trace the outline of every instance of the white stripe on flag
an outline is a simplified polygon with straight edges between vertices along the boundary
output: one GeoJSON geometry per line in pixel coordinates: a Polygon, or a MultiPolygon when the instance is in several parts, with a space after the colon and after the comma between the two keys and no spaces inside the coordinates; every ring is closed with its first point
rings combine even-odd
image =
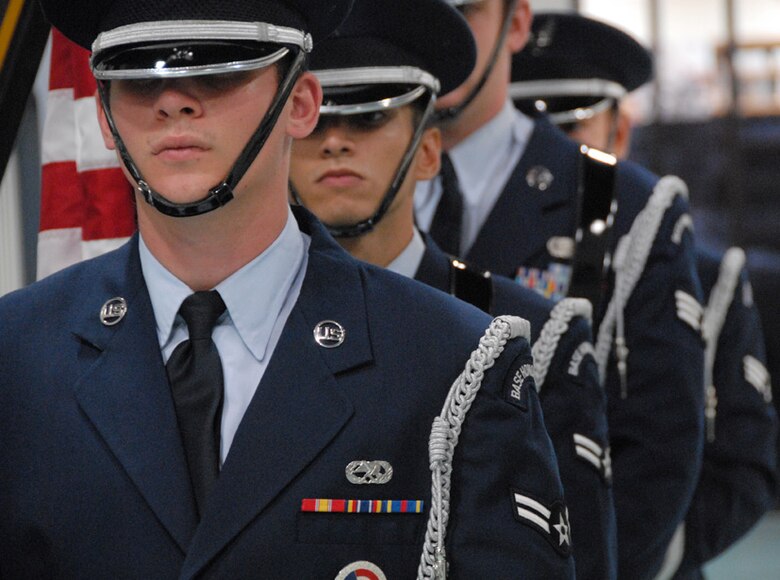
{"type": "Polygon", "coordinates": [[[82,235],[82,228],[65,228],[42,231],[38,234],[37,269],[36,278],[40,280],[53,273],[83,260],[82,235]]]}
{"type": "Polygon", "coordinates": [[[124,237],[122,238],[108,238],[86,241],[82,242],[82,249],[83,259],[88,259],[93,258],[114,250],[118,248],[128,241],[129,238],[124,237]]]}
{"type": "Polygon", "coordinates": [[[106,148],[102,138],[97,117],[97,106],[95,98],[90,97],[75,100],[74,109],[76,122],[77,156],[76,160],[78,171],[84,171],[120,167],[115,152],[106,148]]]}
{"type": "Polygon", "coordinates": [[[75,160],[76,142],[76,134],[73,99],[73,89],[58,89],[48,92],[46,107],[46,116],[43,129],[41,159],[43,164],[75,160]]]}

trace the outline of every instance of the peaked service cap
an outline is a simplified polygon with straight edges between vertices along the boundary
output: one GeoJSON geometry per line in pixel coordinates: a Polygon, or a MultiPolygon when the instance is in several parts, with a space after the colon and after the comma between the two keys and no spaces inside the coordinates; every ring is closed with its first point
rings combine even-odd
{"type": "Polygon", "coordinates": [[[630,35],[608,24],[575,13],[558,12],[535,14],[529,41],[524,49],[513,57],[510,94],[514,101],[545,101],[547,113],[561,113],[579,108],[591,107],[605,99],[619,99],[649,81],[653,75],[653,62],[650,52],[630,35]]]}
{"type": "MultiPolygon", "coordinates": [[[[218,21],[252,23],[257,22],[299,30],[312,36],[315,42],[327,36],[345,19],[353,0],[120,0],[40,0],[44,13],[53,26],[74,42],[89,50],[98,35],[124,26],[146,23],[181,21],[218,21]]],[[[165,41],[165,37],[159,37],[159,42],[165,41]]]]}
{"type": "MultiPolygon", "coordinates": [[[[364,69],[363,82],[370,84],[423,84],[438,93],[446,93],[456,88],[466,80],[475,65],[476,50],[472,34],[464,18],[444,0],[356,0],[353,10],[340,28],[320,45],[311,55],[310,68],[316,74],[325,71],[337,79],[340,70],[344,72],[343,79],[353,79],[343,84],[361,84],[360,74],[350,76],[346,69],[364,69]],[[393,69],[402,75],[393,75],[393,69]],[[382,71],[390,76],[383,77],[382,71]]],[[[327,84],[323,81],[323,87],[327,90],[327,84]]]]}

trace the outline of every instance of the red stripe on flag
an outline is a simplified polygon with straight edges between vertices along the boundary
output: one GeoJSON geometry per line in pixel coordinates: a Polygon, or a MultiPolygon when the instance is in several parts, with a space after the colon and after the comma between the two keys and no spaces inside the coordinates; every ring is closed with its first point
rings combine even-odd
{"type": "Polygon", "coordinates": [[[84,240],[95,240],[107,238],[115,238],[128,237],[133,234],[136,228],[133,192],[131,187],[121,170],[117,168],[111,168],[81,172],[81,179],[84,189],[87,193],[86,209],[82,226],[84,240]]]}
{"type": "Polygon", "coordinates": [[[41,231],[53,229],[81,227],[84,221],[86,206],[86,197],[76,167],[75,161],[51,163],[42,166],[42,184],[40,222],[41,231]]]}
{"type": "Polygon", "coordinates": [[[56,29],[52,29],[52,52],[49,85],[50,90],[72,88],[76,99],[95,95],[96,84],[89,66],[89,51],[77,45],[66,38],[56,29]]]}

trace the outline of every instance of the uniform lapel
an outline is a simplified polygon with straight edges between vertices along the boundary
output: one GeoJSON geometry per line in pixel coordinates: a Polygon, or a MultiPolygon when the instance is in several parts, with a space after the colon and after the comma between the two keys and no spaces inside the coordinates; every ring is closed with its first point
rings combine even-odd
{"type": "Polygon", "coordinates": [[[88,348],[96,350],[101,354],[75,385],[75,394],[82,409],[158,518],[185,553],[196,525],[195,508],[168,383],[155,330],[155,320],[141,271],[136,237],[130,243],[104,259],[100,275],[101,285],[84,296],[86,311],[72,331],[88,348]],[[114,326],[105,326],[100,322],[99,312],[103,302],[115,297],[124,297],[127,303],[127,314],[114,326]]]}
{"type": "Polygon", "coordinates": [[[546,247],[550,235],[571,236],[574,231],[575,209],[578,181],[577,145],[543,119],[536,119],[532,135],[518,164],[466,257],[467,261],[476,267],[514,278],[518,267],[531,264],[544,267],[549,258],[546,247]]]}
{"type": "Polygon", "coordinates": [[[414,277],[417,280],[428,285],[448,293],[450,292],[450,264],[448,256],[438,247],[429,234],[422,234],[425,245],[425,251],[414,277]]]}
{"type": "Polygon", "coordinates": [[[301,293],[272,356],[269,366],[241,423],[182,572],[182,578],[194,577],[277,496],[337,435],[354,412],[352,403],[338,388],[336,374],[368,363],[373,359],[360,272],[354,261],[346,255],[310,217],[296,210],[302,229],[312,236],[308,266],[301,293]],[[346,330],[343,345],[330,349],[319,346],[314,339],[314,327],[325,320],[337,321],[346,330]]]}

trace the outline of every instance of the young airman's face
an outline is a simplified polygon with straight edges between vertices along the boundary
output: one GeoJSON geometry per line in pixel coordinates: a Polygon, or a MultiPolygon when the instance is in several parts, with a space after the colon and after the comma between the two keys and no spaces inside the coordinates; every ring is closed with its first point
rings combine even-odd
{"type": "MultiPolygon", "coordinates": [[[[209,189],[223,181],[268,109],[278,85],[276,68],[270,67],[259,70],[178,79],[119,81],[112,81],[110,88],[110,106],[117,129],[137,167],[150,186],[172,202],[187,203],[203,199],[209,189]]],[[[255,188],[262,180],[267,167],[278,164],[286,151],[283,145],[285,118],[283,114],[260,154],[242,179],[237,191],[255,188]]],[[[110,148],[114,148],[113,139],[101,110],[100,120],[105,143],[110,148]]]]}
{"type": "MultiPolygon", "coordinates": [[[[319,123],[311,135],[294,143],[291,162],[291,180],[305,206],[326,224],[338,227],[352,225],[372,217],[377,210],[411,141],[414,128],[413,111],[410,105],[398,108],[357,115],[321,115],[319,123]]],[[[399,202],[400,195],[393,205],[399,202]]]]}

